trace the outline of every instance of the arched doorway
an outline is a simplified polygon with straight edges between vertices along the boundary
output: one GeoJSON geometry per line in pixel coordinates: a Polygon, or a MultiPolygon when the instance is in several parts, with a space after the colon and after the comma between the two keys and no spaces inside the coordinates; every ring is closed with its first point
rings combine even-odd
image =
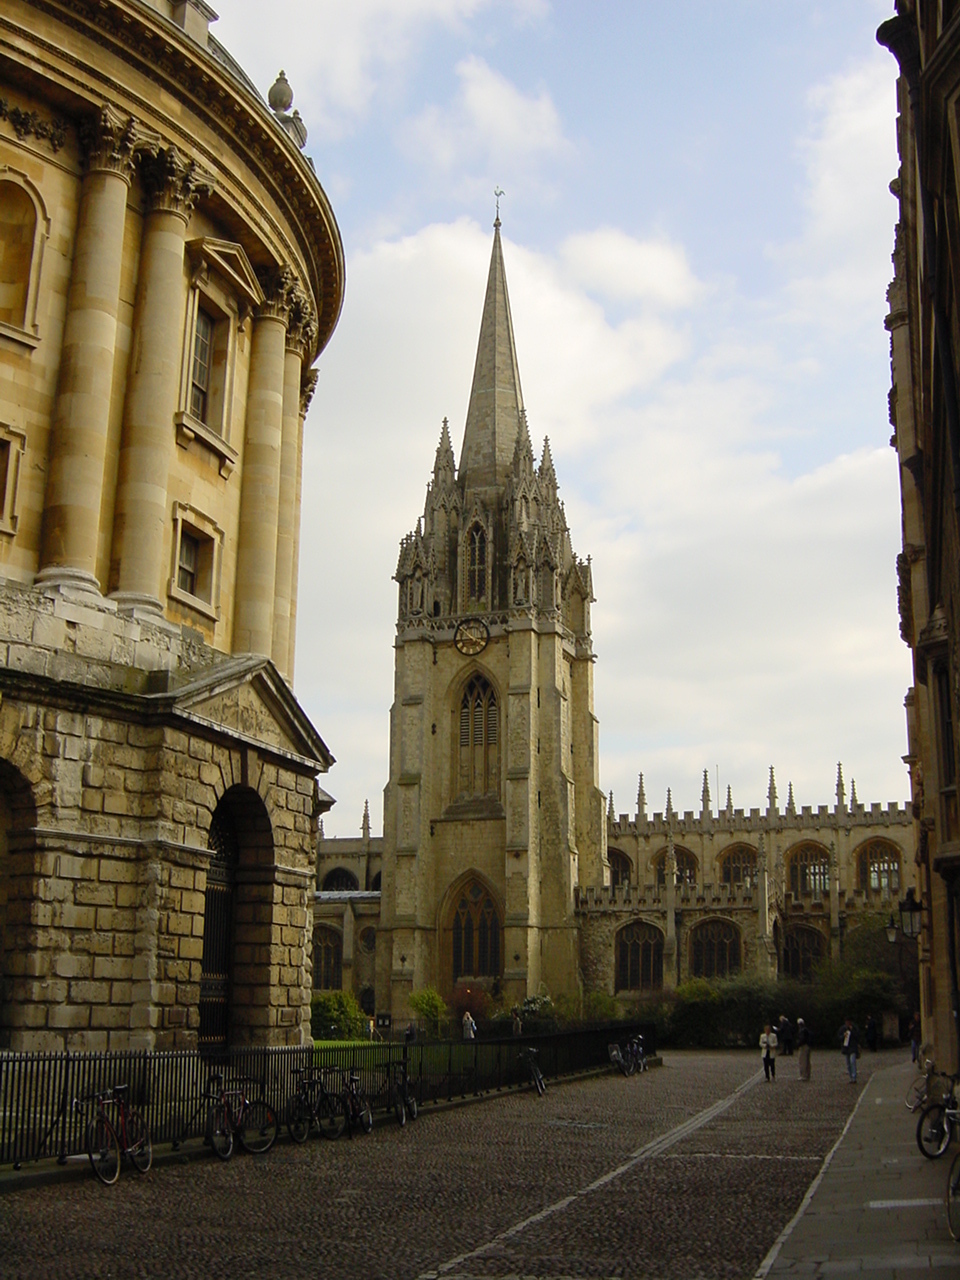
{"type": "Polygon", "coordinates": [[[207,874],[204,907],[204,927],[199,1011],[200,1017],[198,1044],[202,1050],[225,1048],[228,1042],[230,1015],[230,986],[232,966],[234,902],[237,869],[239,864],[239,839],[231,807],[221,802],[213,816],[208,837],[208,847],[211,853],[207,874]]]}
{"type": "MultiPolygon", "coordinates": [[[[30,940],[33,930],[29,929],[31,902],[37,892],[32,872],[27,883],[17,872],[17,855],[29,851],[35,844],[36,810],[30,785],[19,771],[5,761],[0,760],[0,1048],[23,1048],[24,1024],[16,1014],[24,1015],[28,1002],[22,995],[18,1001],[16,987],[17,979],[11,959],[16,954],[32,953],[34,945],[30,940]]],[[[18,972],[25,972],[21,963],[18,972]]]]}

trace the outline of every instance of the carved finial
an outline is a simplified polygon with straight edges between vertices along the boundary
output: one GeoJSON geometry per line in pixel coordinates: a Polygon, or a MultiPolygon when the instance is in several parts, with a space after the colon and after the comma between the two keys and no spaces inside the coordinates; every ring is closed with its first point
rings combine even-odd
{"type": "Polygon", "coordinates": [[[670,789],[668,786],[666,800],[666,816],[669,818],[674,816],[672,801],[671,787],[670,789]]]}
{"type": "Polygon", "coordinates": [[[733,813],[732,791],[730,783],[729,785],[728,783],[726,801],[726,811],[728,815],[732,817],[733,813]]]}
{"type": "Polygon", "coordinates": [[[768,802],[768,812],[777,812],[777,791],[775,779],[774,767],[771,765],[769,769],[768,802]]]}
{"type": "Polygon", "coordinates": [[[323,818],[321,818],[319,825],[318,837],[320,841],[325,839],[323,818]]]}
{"type": "Polygon", "coordinates": [[[842,763],[838,761],[836,790],[837,808],[841,810],[845,808],[845,791],[842,772],[842,763]]]}
{"type": "Polygon", "coordinates": [[[370,825],[369,802],[365,798],[362,822],[362,835],[364,839],[369,839],[370,833],[370,825]]]}
{"type": "Polygon", "coordinates": [[[791,780],[788,784],[787,813],[795,813],[795,803],[792,782],[791,780]]]}
{"type": "Polygon", "coordinates": [[[288,111],[293,103],[293,93],[285,74],[285,70],[280,69],[276,80],[268,92],[268,102],[270,107],[275,113],[288,111]]]}
{"type": "Polygon", "coordinates": [[[703,775],[703,781],[701,801],[701,811],[705,814],[711,812],[711,798],[708,777],[708,770],[704,768],[703,775]]]}
{"type": "Polygon", "coordinates": [[[614,793],[612,789],[609,793],[607,817],[611,822],[615,820],[614,793]]]}
{"type": "Polygon", "coordinates": [[[858,799],[856,789],[855,779],[851,779],[850,803],[852,810],[858,807],[858,799]]]}
{"type": "Polygon", "coordinates": [[[500,197],[506,193],[497,186],[494,191],[496,202],[496,216],[494,225],[495,229],[501,227],[500,214],[500,197]]]}
{"type": "Polygon", "coordinates": [[[637,799],[637,815],[638,821],[646,821],[646,801],[643,776],[642,771],[639,776],[637,799]]]}

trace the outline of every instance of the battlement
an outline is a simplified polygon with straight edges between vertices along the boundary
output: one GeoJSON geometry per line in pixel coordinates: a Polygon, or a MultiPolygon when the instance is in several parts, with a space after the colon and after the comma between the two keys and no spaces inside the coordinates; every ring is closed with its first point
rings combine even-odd
{"type": "Polygon", "coordinates": [[[652,818],[639,814],[632,818],[626,813],[613,818],[608,814],[608,839],[613,840],[626,836],[644,839],[688,836],[725,834],[738,835],[795,832],[799,835],[819,829],[847,830],[855,827],[910,826],[914,819],[907,805],[891,802],[884,806],[876,801],[868,807],[863,804],[812,807],[805,804],[801,809],[767,809],[751,808],[748,813],[741,808],[728,808],[714,812],[707,810],[695,815],[691,810],[680,814],[656,812],[652,818]]]}
{"type": "MultiPolygon", "coordinates": [[[[620,884],[616,886],[589,886],[576,888],[576,906],[579,914],[593,914],[630,910],[662,911],[666,909],[666,894],[663,886],[651,884],[640,886],[620,884]]],[[[759,901],[757,889],[738,886],[705,884],[701,886],[679,885],[676,890],[675,908],[711,908],[718,911],[751,909],[756,911],[759,901]]]]}

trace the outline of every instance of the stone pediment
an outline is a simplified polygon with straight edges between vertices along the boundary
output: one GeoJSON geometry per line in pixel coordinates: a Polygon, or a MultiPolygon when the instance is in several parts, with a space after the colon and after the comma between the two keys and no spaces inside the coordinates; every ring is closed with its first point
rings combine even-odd
{"type": "Polygon", "coordinates": [[[317,762],[323,771],[334,763],[334,759],[314,726],[272,663],[263,657],[245,656],[226,659],[202,670],[184,674],[178,688],[172,689],[174,710],[195,721],[222,729],[252,743],[317,762]]]}
{"type": "Polygon", "coordinates": [[[204,237],[187,242],[186,251],[196,274],[212,270],[219,273],[234,293],[250,307],[260,306],[264,299],[263,291],[246,254],[240,245],[211,237],[204,237]]]}

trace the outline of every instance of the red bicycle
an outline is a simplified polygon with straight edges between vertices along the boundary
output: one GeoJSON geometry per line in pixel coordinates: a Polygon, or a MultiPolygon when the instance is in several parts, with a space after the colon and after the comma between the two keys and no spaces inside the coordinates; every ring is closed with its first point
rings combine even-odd
{"type": "Polygon", "coordinates": [[[142,1174],[150,1169],[152,1162],[152,1145],[147,1124],[141,1113],[127,1103],[129,1086],[123,1083],[74,1101],[74,1109],[79,1110],[93,1102],[98,1112],[88,1123],[86,1131],[86,1146],[89,1159],[94,1172],[100,1181],[107,1185],[115,1183],[119,1175],[121,1157],[129,1156],[136,1170],[142,1174]],[[112,1120],[107,1110],[108,1105],[112,1105],[115,1113],[112,1120]]]}

